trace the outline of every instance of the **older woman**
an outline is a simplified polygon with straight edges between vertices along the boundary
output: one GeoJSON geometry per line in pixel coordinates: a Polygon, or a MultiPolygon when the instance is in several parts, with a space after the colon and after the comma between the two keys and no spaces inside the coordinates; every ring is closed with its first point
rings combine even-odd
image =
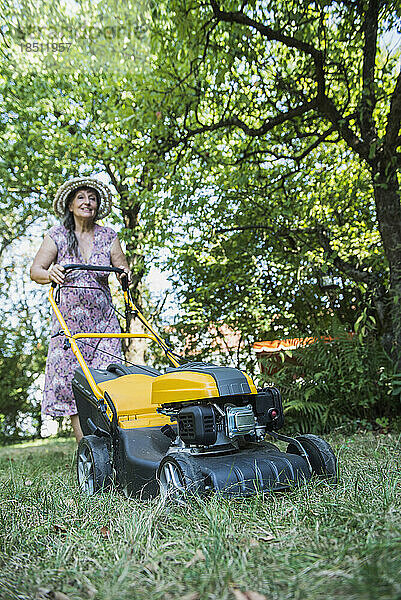
{"type": "MultiPolygon", "coordinates": [[[[31,279],[41,284],[57,283],[62,284],[59,307],[71,332],[115,332],[121,330],[112,305],[107,272],[75,271],[65,275],[63,264],[79,263],[122,268],[130,276],[128,265],[116,233],[111,228],[98,225],[95,221],[109,215],[111,208],[111,191],[108,186],[93,178],[74,178],[61,185],[56,194],[53,205],[55,213],[62,218],[62,224],[52,227],[45,237],[35,257],[30,271],[31,279]]],[[[69,415],[77,443],[82,435],[71,385],[74,372],[79,365],[70,347],[65,347],[63,336],[59,335],[59,324],[53,314],[53,326],[46,366],[42,413],[56,417],[69,415]]],[[[88,365],[94,368],[103,368],[122,354],[119,339],[83,340],[80,349],[88,365]]]]}

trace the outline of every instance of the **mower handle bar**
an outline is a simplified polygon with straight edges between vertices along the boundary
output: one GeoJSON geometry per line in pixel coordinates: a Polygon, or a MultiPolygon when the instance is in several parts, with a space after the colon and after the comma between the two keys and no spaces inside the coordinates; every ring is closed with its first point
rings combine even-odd
{"type": "MultiPolygon", "coordinates": [[[[171,355],[175,354],[166,346],[168,346],[153,330],[150,325],[129,299],[129,290],[127,273],[123,269],[116,267],[102,266],[82,264],[68,264],[64,265],[61,265],[65,271],[82,270],[102,272],[113,272],[117,274],[122,275],[121,282],[122,289],[124,293],[127,292],[128,297],[124,296],[126,308],[126,310],[129,310],[129,306],[128,301],[130,301],[133,309],[135,309],[134,313],[149,330],[156,341],[168,356],[175,366],[179,366],[178,360],[171,355]]],[[[58,285],[54,282],[50,283],[53,289],[58,285]]],[[[51,302],[55,301],[50,298],[51,302]]],[[[56,310],[53,304],[52,303],[54,309],[56,310]]],[[[62,318],[61,313],[60,316],[62,318]]]]}
{"type": "MultiPolygon", "coordinates": [[[[113,272],[122,275],[126,275],[122,279],[121,283],[123,291],[128,291],[128,277],[126,273],[123,269],[116,267],[105,266],[101,266],[85,264],[67,264],[65,265],[61,265],[65,271],[81,270],[103,272],[113,272]]],[[[56,287],[56,283],[52,281],[52,288],[56,287]]]]}

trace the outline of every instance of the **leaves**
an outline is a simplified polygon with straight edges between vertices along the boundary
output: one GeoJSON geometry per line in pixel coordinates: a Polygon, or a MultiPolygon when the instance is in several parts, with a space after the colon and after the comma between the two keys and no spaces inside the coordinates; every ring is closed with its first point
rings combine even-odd
{"type": "Polygon", "coordinates": [[[235,587],[231,587],[230,590],[234,596],[235,600],[266,600],[266,596],[258,592],[252,591],[242,591],[239,589],[235,587]]]}
{"type": "Polygon", "coordinates": [[[372,423],[384,414],[396,416],[398,408],[391,398],[391,362],[372,333],[362,341],[357,335],[352,336],[340,325],[335,323],[330,335],[331,340],[319,339],[309,346],[301,347],[293,352],[296,362],[286,364],[282,370],[274,374],[272,378],[283,394],[286,416],[295,422],[298,429],[304,432],[310,431],[323,432],[344,422],[363,418],[372,423]]]}
{"type": "Polygon", "coordinates": [[[54,532],[59,535],[64,536],[67,534],[67,528],[63,525],[55,523],[53,527],[54,532]]]}
{"type": "Polygon", "coordinates": [[[99,531],[101,535],[104,539],[109,539],[110,535],[110,529],[106,526],[102,526],[99,530],[99,531]]]}
{"type": "MultiPolygon", "coordinates": [[[[376,213],[374,190],[384,192],[399,160],[382,152],[398,61],[396,50],[386,49],[387,29],[399,13],[393,1],[380,12],[373,97],[363,89],[364,13],[351,3],[294,4],[251,2],[242,8],[248,18],[263,23],[264,31],[240,23],[226,22],[198,0],[188,5],[177,0],[167,0],[158,6],[113,0],[69,10],[65,3],[43,0],[35,4],[7,4],[4,15],[7,55],[1,55],[0,101],[4,117],[0,121],[1,253],[35,229],[45,231],[55,190],[61,181],[79,172],[107,177],[117,190],[113,216],[126,243],[139,300],[142,280],[152,262],[170,269],[183,307],[175,330],[184,342],[191,336],[188,352],[206,360],[216,355],[216,347],[224,347],[224,361],[255,369],[252,341],[326,332],[334,315],[349,328],[368,302],[375,314],[378,332],[394,330],[386,303],[390,282],[389,258],[384,249],[399,243],[383,244],[377,223],[383,213],[376,213]],[[73,30],[74,42],[68,52],[28,52],[24,44],[34,42],[39,21],[44,42],[53,33],[67,42],[73,30]],[[370,101],[375,129],[368,140],[362,127],[361,101],[370,101]],[[308,113],[283,121],[282,116],[312,101],[308,113]],[[235,347],[225,344],[222,325],[239,340],[235,347]],[[336,282],[329,290],[321,286],[322,274],[330,274],[336,282]],[[382,172],[374,174],[371,167],[379,156],[382,172]]],[[[9,435],[16,430],[16,415],[11,406],[26,410],[27,378],[15,388],[23,390],[5,405],[10,412],[9,435]]],[[[238,10],[235,3],[224,8],[238,10]]]]}
{"type": "MultiPolygon", "coordinates": [[[[374,84],[378,99],[370,96],[377,136],[368,140],[357,116],[366,91],[362,85],[365,44],[363,23],[372,16],[351,6],[327,2],[324,7],[324,19],[317,5],[292,4],[290,11],[283,2],[272,2],[267,12],[259,2],[243,7],[248,19],[264,25],[259,35],[252,35],[255,29],[215,11],[214,18],[196,2],[184,9],[176,0],[167,2],[168,29],[155,22],[152,39],[157,52],[154,75],[158,90],[154,98],[163,96],[163,115],[168,115],[169,130],[167,137],[157,122],[152,129],[152,149],[171,169],[158,183],[165,194],[168,217],[162,221],[160,237],[171,251],[170,268],[180,274],[174,279],[183,300],[184,315],[178,326],[184,340],[195,324],[205,335],[205,343],[197,358],[209,359],[212,354],[207,328],[223,323],[241,334],[245,348],[248,340],[292,336],[297,329],[304,335],[325,332],[334,314],[351,328],[358,310],[368,303],[381,317],[377,321],[379,331],[389,327],[389,315],[381,310],[390,281],[388,265],[378,227],[374,190],[382,183],[375,180],[371,165],[381,152],[385,123],[397,70],[397,53],[389,50],[385,60],[382,51],[387,23],[384,11],[379,18],[379,36],[375,50],[378,65],[374,84]],[[317,97],[315,106],[305,115],[282,121],[282,115],[317,97]],[[322,274],[331,274],[336,283],[328,289],[322,285],[322,274]],[[287,32],[284,40],[277,32],[287,32]],[[162,134],[163,143],[155,144],[162,134]]],[[[239,348],[236,360],[249,358],[239,348]]]]}
{"type": "Polygon", "coordinates": [[[202,550],[201,549],[197,549],[194,554],[192,558],[186,563],[185,562],[185,567],[188,568],[192,567],[195,564],[202,561],[205,561],[205,556],[202,550]]]}

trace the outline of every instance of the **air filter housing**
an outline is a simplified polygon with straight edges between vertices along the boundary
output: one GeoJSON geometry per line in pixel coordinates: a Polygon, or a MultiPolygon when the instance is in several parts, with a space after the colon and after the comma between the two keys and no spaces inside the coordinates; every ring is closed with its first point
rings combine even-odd
{"type": "Polygon", "coordinates": [[[179,435],[182,441],[186,444],[208,446],[213,445],[217,439],[217,431],[215,415],[213,408],[209,406],[196,405],[183,408],[179,412],[177,418],[179,435]]]}

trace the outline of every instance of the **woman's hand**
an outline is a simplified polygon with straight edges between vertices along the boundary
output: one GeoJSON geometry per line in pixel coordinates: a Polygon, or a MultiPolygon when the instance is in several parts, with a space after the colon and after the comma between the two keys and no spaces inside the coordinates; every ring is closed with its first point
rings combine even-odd
{"type": "Polygon", "coordinates": [[[54,282],[54,283],[62,285],[64,283],[65,275],[64,271],[64,267],[56,263],[56,264],[51,265],[49,269],[47,270],[50,282],[54,282]]]}
{"type": "Polygon", "coordinates": [[[132,276],[130,271],[126,266],[122,265],[117,268],[120,268],[124,270],[124,274],[116,274],[117,276],[117,278],[120,284],[122,283],[122,278],[126,276],[128,277],[128,284],[129,286],[132,282],[132,276]]]}

